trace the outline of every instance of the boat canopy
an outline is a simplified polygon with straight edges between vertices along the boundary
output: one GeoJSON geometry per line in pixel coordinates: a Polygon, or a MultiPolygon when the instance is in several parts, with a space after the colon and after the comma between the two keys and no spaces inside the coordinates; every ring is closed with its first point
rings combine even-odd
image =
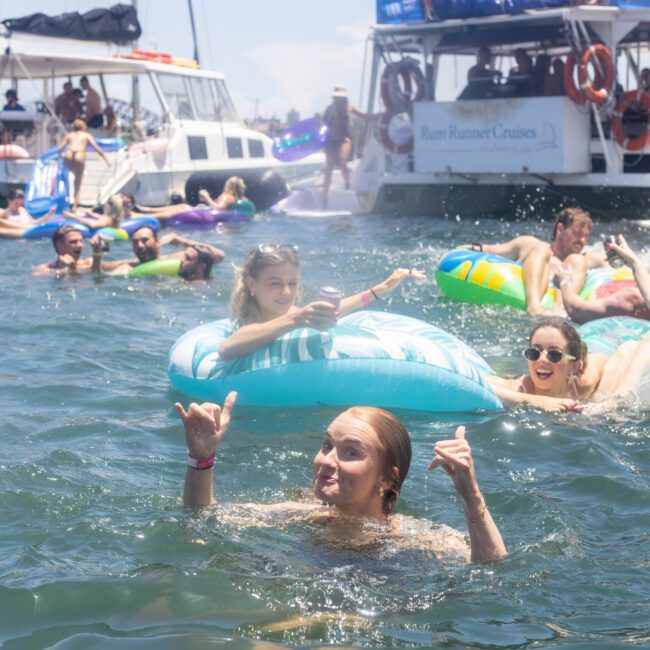
{"type": "Polygon", "coordinates": [[[424,40],[430,40],[430,49],[440,54],[473,54],[479,46],[485,45],[494,48],[495,53],[501,49],[505,51],[528,44],[546,49],[570,49],[571,42],[567,24],[573,22],[583,22],[590,31],[595,23],[626,23],[630,29],[620,38],[619,43],[650,43],[650,25],[647,8],[635,6],[623,11],[618,7],[584,5],[535,11],[514,15],[507,14],[411,24],[386,24],[373,26],[374,38],[384,52],[392,52],[403,54],[421,52],[424,40]]]}
{"type": "Polygon", "coordinates": [[[123,45],[136,41],[141,35],[142,31],[138,19],[135,7],[123,4],[117,4],[108,9],[94,9],[82,14],[78,12],[71,12],[53,16],[49,16],[43,13],[37,13],[19,18],[2,20],[6,28],[13,32],[21,32],[45,36],[63,38],[70,38],[88,41],[104,41],[123,45]]]}

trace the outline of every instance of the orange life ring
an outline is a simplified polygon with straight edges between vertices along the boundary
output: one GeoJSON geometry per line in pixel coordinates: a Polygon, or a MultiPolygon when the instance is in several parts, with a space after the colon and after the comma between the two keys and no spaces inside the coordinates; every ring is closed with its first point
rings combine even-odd
{"type": "Polygon", "coordinates": [[[612,131],[617,144],[628,151],[639,151],[645,148],[649,138],[648,133],[648,129],[650,129],[650,93],[640,90],[626,92],[624,96],[618,102],[612,116],[611,121],[612,131]],[[633,103],[640,103],[647,112],[647,117],[646,128],[643,133],[635,138],[629,138],[626,134],[623,127],[623,116],[633,103]]]}
{"type": "Polygon", "coordinates": [[[396,143],[391,137],[390,130],[390,126],[393,119],[400,112],[387,112],[383,114],[379,124],[379,140],[388,152],[404,155],[412,152],[414,142],[412,132],[409,139],[402,143],[396,143]]]}
{"type": "Polygon", "coordinates": [[[425,89],[425,83],[424,76],[417,61],[407,57],[398,62],[388,63],[382,75],[380,93],[388,112],[398,113],[409,110],[411,102],[423,100],[425,89]],[[400,88],[400,79],[403,84],[400,88]]]}
{"type": "Polygon", "coordinates": [[[603,104],[611,95],[614,84],[614,79],[615,73],[611,51],[605,44],[595,44],[584,49],[580,56],[580,61],[578,67],[578,77],[580,88],[584,93],[588,101],[598,104],[603,104]],[[602,76],[599,72],[599,65],[594,65],[596,72],[593,82],[590,78],[588,68],[589,64],[593,59],[597,60],[603,72],[602,76]]]}
{"type": "Polygon", "coordinates": [[[30,157],[30,153],[22,147],[18,145],[12,144],[0,144],[0,159],[26,159],[30,157]]]}
{"type": "Polygon", "coordinates": [[[572,51],[567,57],[563,72],[564,86],[566,90],[567,96],[579,105],[584,105],[588,102],[586,96],[583,90],[579,89],[574,80],[574,71],[576,63],[576,57],[572,51]]]}

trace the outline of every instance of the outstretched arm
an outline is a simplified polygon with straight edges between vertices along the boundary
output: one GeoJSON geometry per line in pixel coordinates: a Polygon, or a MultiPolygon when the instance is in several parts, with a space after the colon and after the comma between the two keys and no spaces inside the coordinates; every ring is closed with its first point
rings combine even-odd
{"type": "Polygon", "coordinates": [[[188,466],[184,485],[183,500],[186,505],[197,506],[208,506],[215,503],[213,492],[213,472],[214,456],[216,448],[223,438],[228,428],[231,414],[237,396],[237,392],[230,392],[226,398],[223,409],[214,403],[204,403],[200,405],[192,402],[186,412],[180,403],[176,403],[175,407],[183,423],[188,451],[188,466]]]}
{"type": "Polygon", "coordinates": [[[217,264],[221,263],[225,257],[225,253],[221,249],[206,243],[193,240],[181,236],[176,233],[168,233],[159,238],[159,246],[169,245],[190,246],[199,246],[208,250],[214,259],[214,263],[217,264]]]}
{"type": "Polygon", "coordinates": [[[65,217],[79,222],[87,226],[92,229],[96,229],[113,225],[110,217],[87,210],[85,217],[76,214],[76,212],[68,210],[64,210],[63,213],[65,217]]]}
{"type": "Polygon", "coordinates": [[[435,455],[428,467],[429,472],[441,464],[452,480],[455,488],[463,500],[466,519],[470,538],[471,554],[471,561],[493,561],[505,556],[507,552],[500,533],[488,509],[477,482],[473,464],[471,448],[465,438],[465,426],[459,426],[456,431],[454,439],[441,441],[434,446],[435,455]]]}
{"type": "Polygon", "coordinates": [[[219,355],[223,361],[246,355],[271,342],[283,335],[295,329],[302,327],[311,327],[322,331],[331,328],[336,324],[337,314],[334,306],[330,302],[319,301],[308,304],[304,307],[295,309],[289,313],[263,323],[255,323],[244,325],[223,341],[219,349],[219,355]]]}
{"type": "Polygon", "coordinates": [[[414,278],[418,280],[422,280],[426,279],[424,272],[414,269],[408,269],[398,268],[384,281],[364,291],[341,300],[339,311],[340,316],[345,315],[368,306],[372,303],[388,295],[398,287],[402,282],[408,278],[414,278]]]}
{"type": "Polygon", "coordinates": [[[632,269],[635,279],[647,306],[650,307],[650,275],[640,259],[628,245],[623,235],[618,235],[618,244],[610,244],[610,247],[618,253],[628,266],[632,269]]]}

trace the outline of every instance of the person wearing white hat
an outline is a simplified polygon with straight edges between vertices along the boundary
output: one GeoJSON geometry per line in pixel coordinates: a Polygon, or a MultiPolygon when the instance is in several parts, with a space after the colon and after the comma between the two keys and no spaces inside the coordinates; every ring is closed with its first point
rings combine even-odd
{"type": "Polygon", "coordinates": [[[326,209],[333,170],[338,167],[341,171],[345,184],[345,188],[349,189],[350,180],[347,165],[351,147],[350,114],[365,118],[365,114],[349,104],[347,90],[343,85],[336,85],[333,90],[332,97],[332,102],[325,110],[323,119],[328,128],[326,146],[325,144],[326,164],[324,174],[323,197],[323,209],[326,209]]]}

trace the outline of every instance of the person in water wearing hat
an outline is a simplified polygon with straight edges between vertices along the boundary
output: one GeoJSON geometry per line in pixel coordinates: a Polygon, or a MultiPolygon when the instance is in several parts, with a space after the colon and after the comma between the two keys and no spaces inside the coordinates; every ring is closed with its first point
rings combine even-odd
{"type": "Polygon", "coordinates": [[[12,89],[8,89],[5,94],[7,102],[4,106],[2,110],[5,111],[25,111],[25,109],[22,105],[18,103],[18,98],[16,90],[12,89]]]}
{"type": "Polygon", "coordinates": [[[347,90],[341,84],[334,87],[332,98],[332,103],[324,110],[323,121],[328,126],[327,141],[325,146],[326,164],[324,173],[323,196],[323,209],[327,208],[328,199],[333,169],[339,168],[343,176],[346,190],[350,188],[350,179],[347,164],[350,153],[352,141],[350,126],[350,115],[356,115],[365,119],[365,114],[349,104],[347,90]]]}

